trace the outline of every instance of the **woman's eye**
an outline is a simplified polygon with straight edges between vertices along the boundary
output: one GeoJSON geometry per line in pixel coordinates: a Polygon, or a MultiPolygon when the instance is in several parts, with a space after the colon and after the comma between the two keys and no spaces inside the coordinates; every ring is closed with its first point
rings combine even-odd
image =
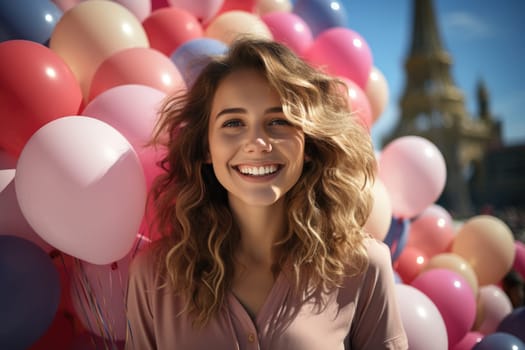
{"type": "Polygon", "coordinates": [[[222,124],[222,127],[230,128],[233,127],[237,127],[242,126],[242,122],[239,120],[228,120],[222,124]]]}
{"type": "Polygon", "coordinates": [[[273,119],[272,121],[271,119],[270,125],[281,125],[286,126],[291,125],[289,121],[285,119],[273,119]]]}

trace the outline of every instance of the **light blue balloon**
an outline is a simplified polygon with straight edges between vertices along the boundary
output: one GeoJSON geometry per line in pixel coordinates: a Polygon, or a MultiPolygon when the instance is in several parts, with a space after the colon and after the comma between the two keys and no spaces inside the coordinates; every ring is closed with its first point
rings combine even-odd
{"type": "Polygon", "coordinates": [[[292,12],[299,16],[310,28],[314,37],[325,30],[335,27],[348,27],[348,17],[342,1],[332,0],[297,0],[293,5],[292,12]]]}
{"type": "Polygon", "coordinates": [[[64,13],[50,0],[0,0],[0,41],[15,40],[27,40],[37,42],[46,46],[56,25],[64,13]]]}
{"type": "Polygon", "coordinates": [[[187,86],[190,87],[204,67],[209,63],[213,56],[223,55],[228,49],[227,45],[221,41],[210,38],[197,38],[188,41],[179,46],[172,54],[170,58],[180,72],[187,86]]]}
{"type": "Polygon", "coordinates": [[[494,332],[483,337],[481,341],[476,344],[473,348],[473,350],[525,350],[525,344],[518,338],[513,335],[507,333],[499,332],[494,332]]]}

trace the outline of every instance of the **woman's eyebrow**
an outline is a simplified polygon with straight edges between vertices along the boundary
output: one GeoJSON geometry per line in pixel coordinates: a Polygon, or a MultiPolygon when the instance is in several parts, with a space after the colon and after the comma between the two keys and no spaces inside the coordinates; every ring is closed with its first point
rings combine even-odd
{"type": "Polygon", "coordinates": [[[242,108],[227,108],[222,110],[218,113],[217,114],[215,118],[217,119],[218,118],[222,115],[229,114],[240,114],[247,113],[246,109],[242,108]]]}
{"type": "Polygon", "coordinates": [[[265,114],[276,113],[282,113],[283,111],[283,110],[282,106],[274,106],[276,107],[271,107],[265,110],[265,114]]]}

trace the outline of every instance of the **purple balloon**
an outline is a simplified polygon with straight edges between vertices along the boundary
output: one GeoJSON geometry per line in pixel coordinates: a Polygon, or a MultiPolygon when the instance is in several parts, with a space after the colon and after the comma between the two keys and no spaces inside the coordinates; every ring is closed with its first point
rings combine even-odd
{"type": "Polygon", "coordinates": [[[525,305],[514,310],[509,314],[503,318],[503,319],[500,323],[497,328],[497,332],[502,332],[511,334],[517,337],[525,343],[525,305]]]}
{"type": "Polygon", "coordinates": [[[513,335],[506,333],[501,332],[497,332],[485,336],[482,340],[473,347],[473,350],[525,350],[525,344],[518,338],[513,335]]]}

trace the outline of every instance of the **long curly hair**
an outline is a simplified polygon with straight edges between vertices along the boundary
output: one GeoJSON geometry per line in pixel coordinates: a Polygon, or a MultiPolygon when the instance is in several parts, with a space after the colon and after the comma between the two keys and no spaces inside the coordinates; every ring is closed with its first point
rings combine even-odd
{"type": "Polygon", "coordinates": [[[156,211],[156,229],[163,237],[158,243],[161,267],[168,282],[185,301],[186,309],[193,315],[195,324],[205,325],[223,306],[233,278],[234,254],[240,238],[240,231],[228,206],[227,193],[215,176],[211,165],[207,163],[208,147],[208,123],[213,98],[219,84],[229,73],[240,69],[253,69],[263,74],[280,95],[285,115],[305,133],[305,153],[308,157],[299,180],[285,196],[285,207],[287,211],[287,232],[276,245],[281,253],[275,264],[280,269],[288,262],[293,268],[296,292],[311,287],[326,290],[339,286],[345,276],[361,273],[367,266],[366,248],[363,243],[365,235],[362,229],[370,213],[372,204],[371,189],[375,174],[376,161],[369,133],[350,111],[343,82],[308,65],[285,46],[273,41],[243,37],[234,42],[224,56],[214,58],[202,71],[192,86],[185,93],[171,95],[162,106],[152,142],[166,146],[166,154],[161,163],[164,173],[158,177],[152,188],[151,195],[156,211]]]}

